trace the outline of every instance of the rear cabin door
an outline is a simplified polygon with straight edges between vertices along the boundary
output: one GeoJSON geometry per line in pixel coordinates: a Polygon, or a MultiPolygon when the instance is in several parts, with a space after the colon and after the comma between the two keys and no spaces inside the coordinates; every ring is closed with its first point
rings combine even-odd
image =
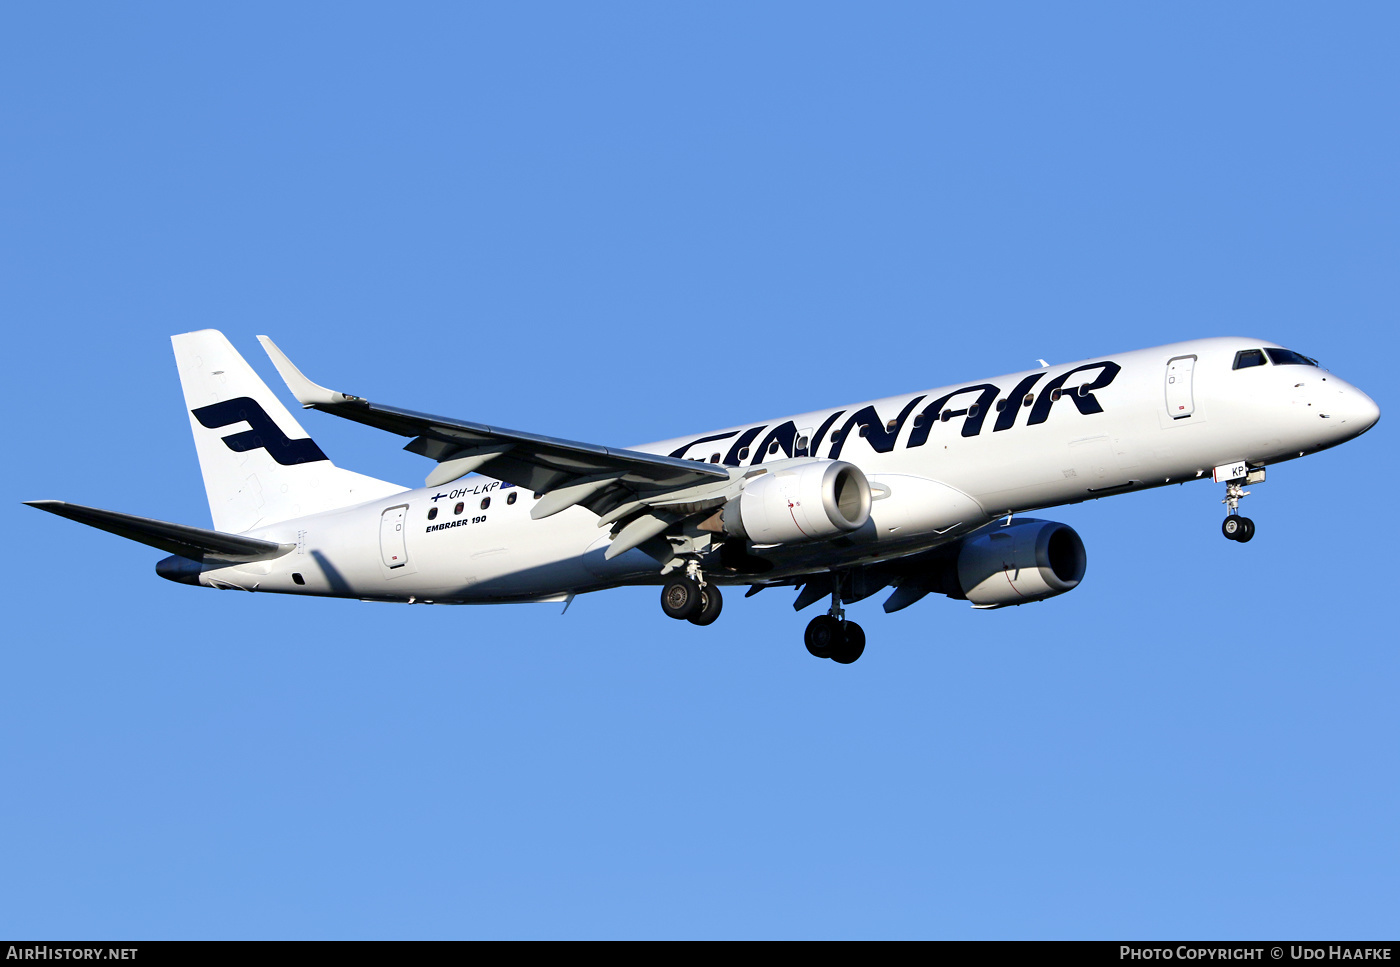
{"type": "Polygon", "coordinates": [[[405,533],[407,506],[402,505],[385,510],[382,514],[380,536],[382,560],[385,566],[391,568],[398,568],[407,564],[405,533]]]}
{"type": "Polygon", "coordinates": [[[1175,419],[1183,419],[1191,416],[1194,411],[1194,403],[1192,385],[1194,367],[1197,357],[1193,355],[1172,358],[1167,364],[1165,396],[1168,415],[1175,419]]]}

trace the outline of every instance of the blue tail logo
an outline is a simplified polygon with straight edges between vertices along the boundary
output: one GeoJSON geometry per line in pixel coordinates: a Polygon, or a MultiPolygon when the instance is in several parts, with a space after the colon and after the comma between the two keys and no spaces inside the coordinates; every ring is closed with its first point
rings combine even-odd
{"type": "Polygon", "coordinates": [[[286,466],[329,460],[311,438],[290,440],[253,398],[240,397],[190,411],[204,427],[214,429],[245,421],[251,429],[222,437],[223,441],[232,451],[241,452],[262,448],[279,464],[286,466]]]}

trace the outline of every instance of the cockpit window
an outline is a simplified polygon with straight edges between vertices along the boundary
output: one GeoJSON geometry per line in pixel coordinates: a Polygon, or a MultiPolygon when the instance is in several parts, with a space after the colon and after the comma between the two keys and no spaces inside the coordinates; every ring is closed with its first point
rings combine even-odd
{"type": "Polygon", "coordinates": [[[1264,352],[1258,349],[1238,351],[1235,357],[1233,368],[1235,370],[1257,366],[1265,365],[1266,363],[1264,352]]]}
{"type": "Polygon", "coordinates": [[[1265,350],[1271,362],[1276,365],[1298,365],[1319,366],[1318,362],[1314,359],[1286,349],[1269,348],[1265,350]]]}

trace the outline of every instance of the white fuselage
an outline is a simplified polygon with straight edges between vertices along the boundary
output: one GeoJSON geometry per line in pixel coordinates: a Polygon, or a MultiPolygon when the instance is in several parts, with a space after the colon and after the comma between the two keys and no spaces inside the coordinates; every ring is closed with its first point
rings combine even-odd
{"type": "MultiPolygon", "coordinates": [[[[802,574],[905,556],[956,539],[1001,516],[1210,476],[1213,467],[1239,460],[1257,468],[1302,456],[1358,436],[1375,422],[1379,411],[1364,393],[1317,366],[1271,364],[1233,370],[1237,352],[1276,345],[1255,339],[1215,338],[1139,350],[656,443],[633,449],[748,467],[803,457],[840,458],[866,473],[874,492],[869,523],[843,538],[761,550],[777,566],[761,577],[709,575],[716,583],[790,583],[802,574]]],[[[661,584],[659,563],[636,549],[605,562],[610,533],[593,513],[579,506],[540,520],[531,519],[532,493],[474,475],[437,488],[416,489],[351,507],[255,528],[248,535],[297,545],[297,551],[272,561],[203,571],[198,581],[208,586],[382,600],[457,603],[545,600],[625,584],[661,584]]]]}

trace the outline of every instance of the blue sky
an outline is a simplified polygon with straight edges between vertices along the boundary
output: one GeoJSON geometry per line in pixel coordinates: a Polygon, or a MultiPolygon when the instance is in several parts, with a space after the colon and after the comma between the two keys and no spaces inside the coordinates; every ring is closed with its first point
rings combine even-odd
{"type": "MultiPolygon", "coordinates": [[[[59,937],[1386,937],[1400,932],[1400,722],[1384,502],[1393,489],[1400,148],[1393,4],[543,5],[514,9],[441,5],[10,5],[0,11],[0,284],[11,429],[5,462],[7,630],[0,656],[0,934],[59,937]],[[318,380],[389,403],[618,446],[1200,335],[1259,335],[1306,352],[1374,396],[1386,417],[1363,439],[1275,470],[1244,504],[1260,531],[1247,547],[1221,539],[1217,487],[1202,483],[1060,509],[1090,551],[1086,582],[1061,599],[991,614],[940,598],[885,617],[878,596],[851,607],[871,645],[849,668],[809,658],[786,590],[729,599],[720,622],[704,630],[665,619],[652,589],[616,589],[558,607],[417,608],[200,591],[156,578],[157,552],[19,506],[22,499],[60,498],[207,527],[209,519],[167,338],[172,332],[219,327],[271,379],[253,336],[268,332],[318,380]]],[[[412,485],[428,468],[388,435],[312,413],[304,425],[339,465],[412,485]]]]}

